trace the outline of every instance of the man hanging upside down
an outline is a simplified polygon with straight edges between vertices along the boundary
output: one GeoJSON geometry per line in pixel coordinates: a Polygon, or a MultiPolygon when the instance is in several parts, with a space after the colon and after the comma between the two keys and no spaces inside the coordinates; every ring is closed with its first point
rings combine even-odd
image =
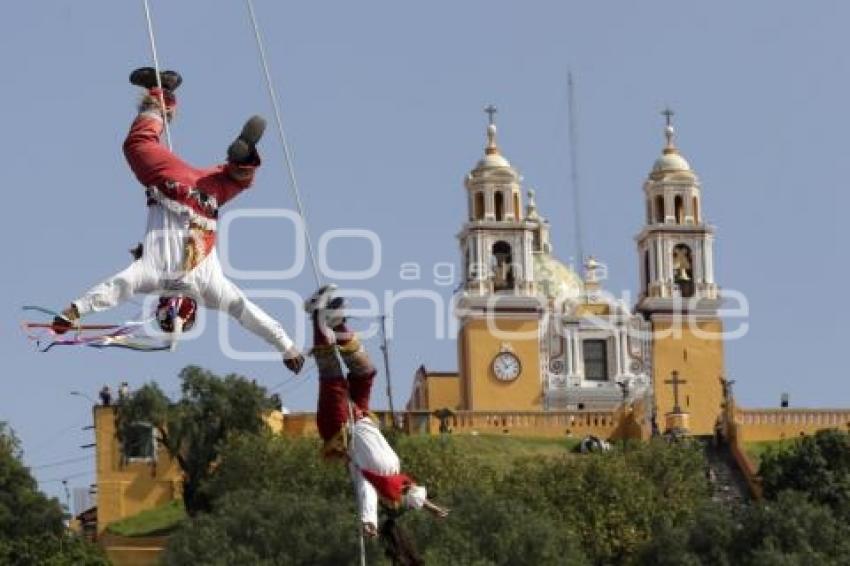
{"type": "Polygon", "coordinates": [[[199,169],[186,163],[159,142],[166,120],[171,121],[176,109],[175,91],[182,82],[181,76],[172,70],[160,73],[158,86],[156,70],[146,67],[132,71],[129,82],[146,90],[123,147],[125,156],[135,176],[146,189],[148,212],[147,228],[143,243],[133,251],[135,260],[125,269],[97,285],[77,299],[54,320],[54,326],[60,333],[73,327],[82,316],[112,308],[136,294],[155,294],[185,297],[187,301],[197,301],[209,308],[227,312],[248,330],[266,341],[283,354],[284,364],[297,374],[305,361],[281,325],[248,299],[240,289],[224,276],[215,247],[217,210],[251,185],[256,169],[261,163],[256,147],[265,129],[264,119],[256,115],[246,122],[240,134],[227,150],[227,163],[209,168],[199,169]]]}
{"type": "Polygon", "coordinates": [[[389,509],[427,509],[439,517],[445,517],[449,512],[428,500],[425,487],[416,484],[413,479],[401,472],[399,459],[380,431],[374,416],[369,413],[369,402],[372,384],[376,371],[356,334],[349,329],[342,314],[343,301],[340,297],[332,298],[334,286],[326,286],[317,291],[305,306],[312,317],[314,329],[314,345],[312,353],[316,360],[319,373],[319,392],[317,418],[318,431],[324,442],[323,453],[325,457],[346,459],[356,488],[362,525],[366,535],[372,537],[378,535],[378,499],[389,509]],[[348,372],[347,378],[342,367],[343,362],[348,372]]]}

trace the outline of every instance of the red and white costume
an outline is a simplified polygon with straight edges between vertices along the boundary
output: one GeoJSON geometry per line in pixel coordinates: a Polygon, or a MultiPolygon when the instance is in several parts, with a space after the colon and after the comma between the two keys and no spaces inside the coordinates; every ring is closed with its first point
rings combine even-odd
{"type": "Polygon", "coordinates": [[[319,394],[317,416],[317,428],[325,443],[324,452],[325,456],[346,456],[356,491],[361,522],[378,526],[378,499],[389,507],[422,508],[427,496],[425,488],[417,485],[411,478],[401,472],[399,458],[383,436],[369,410],[371,388],[376,372],[360,342],[343,324],[335,328],[337,335],[347,337],[337,341],[339,354],[349,371],[345,377],[335,347],[330,345],[324,332],[318,327],[315,332],[316,345],[313,351],[319,370],[319,394]]]}
{"type": "Polygon", "coordinates": [[[161,116],[157,109],[140,113],[133,123],[123,146],[126,159],[137,178],[147,189],[148,216],[142,256],[122,271],[101,282],[72,303],[81,316],[109,309],[137,294],[189,295],[208,308],[226,311],[248,330],[261,338],[281,352],[285,352],[294,346],[292,341],[280,324],[247,298],[242,291],[223,274],[215,246],[217,210],[251,185],[259,158],[246,165],[226,164],[200,170],[186,163],[159,142],[164,127],[161,116]]]}
{"type": "Polygon", "coordinates": [[[365,416],[358,419],[351,428],[349,443],[349,466],[355,486],[358,499],[361,522],[378,525],[378,503],[379,497],[387,506],[420,509],[423,505],[428,494],[424,487],[416,485],[412,479],[401,472],[399,458],[370,417],[365,416]]]}

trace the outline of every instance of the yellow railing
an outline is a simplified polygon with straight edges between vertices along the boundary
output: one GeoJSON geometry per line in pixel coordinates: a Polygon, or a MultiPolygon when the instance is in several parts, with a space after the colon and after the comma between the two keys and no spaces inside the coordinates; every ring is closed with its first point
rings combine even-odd
{"type": "Polygon", "coordinates": [[[734,414],[734,421],[737,426],[739,437],[742,442],[778,440],[812,434],[819,430],[830,429],[850,430],[850,409],[814,409],[796,408],[758,409],[736,408],[734,414]]]}

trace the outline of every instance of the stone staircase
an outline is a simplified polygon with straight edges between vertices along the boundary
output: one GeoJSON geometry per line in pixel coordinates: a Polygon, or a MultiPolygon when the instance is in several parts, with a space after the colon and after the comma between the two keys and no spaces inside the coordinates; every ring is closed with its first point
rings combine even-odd
{"type": "Polygon", "coordinates": [[[747,503],[751,498],[750,492],[746,479],[737,464],[728,446],[724,444],[719,446],[715,444],[714,440],[709,438],[703,441],[708,466],[707,475],[712,488],[712,500],[731,506],[737,506],[747,503]]]}

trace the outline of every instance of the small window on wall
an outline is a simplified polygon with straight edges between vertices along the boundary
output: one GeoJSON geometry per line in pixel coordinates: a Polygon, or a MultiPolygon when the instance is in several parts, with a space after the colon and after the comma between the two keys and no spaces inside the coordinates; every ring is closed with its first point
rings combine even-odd
{"type": "Polygon", "coordinates": [[[126,428],[122,442],[122,449],[124,458],[129,461],[150,460],[155,459],[156,445],[154,430],[150,424],[146,423],[136,423],[126,428]]]}
{"type": "Polygon", "coordinates": [[[500,192],[496,192],[494,196],[495,215],[495,219],[499,221],[503,220],[504,214],[504,195],[500,192]]]}
{"type": "Polygon", "coordinates": [[[674,200],[674,208],[676,221],[679,225],[684,223],[684,201],[681,195],[677,195],[674,200]]]}
{"type": "Polygon", "coordinates": [[[479,220],[484,219],[484,208],[485,210],[484,194],[481,192],[476,192],[474,199],[474,219],[479,220]]]}
{"type": "Polygon", "coordinates": [[[607,340],[601,339],[588,339],[582,341],[585,376],[585,380],[602,381],[607,381],[609,377],[608,370],[607,340]]]}
{"type": "Polygon", "coordinates": [[[660,195],[655,198],[655,206],[656,214],[655,219],[656,223],[663,223],[665,220],[665,205],[663,196],[660,195]]]}

